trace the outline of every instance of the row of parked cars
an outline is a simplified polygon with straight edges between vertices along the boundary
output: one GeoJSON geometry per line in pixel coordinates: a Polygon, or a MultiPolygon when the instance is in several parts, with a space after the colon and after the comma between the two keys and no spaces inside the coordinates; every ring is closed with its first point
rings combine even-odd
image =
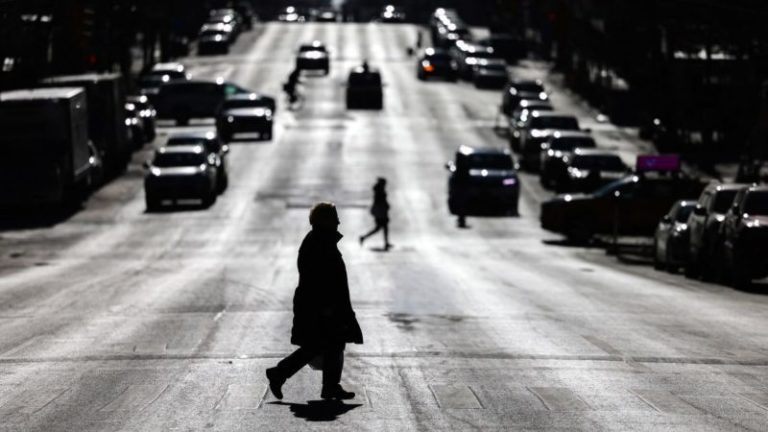
{"type": "Polygon", "coordinates": [[[197,51],[198,55],[219,55],[228,53],[231,45],[235,43],[242,32],[252,29],[257,19],[252,7],[248,2],[239,2],[236,7],[230,8],[221,8],[211,10],[206,21],[201,27],[198,33],[197,44],[197,51]]]}
{"type": "Polygon", "coordinates": [[[724,281],[738,288],[746,288],[752,280],[768,277],[768,259],[764,253],[768,238],[768,186],[758,185],[712,183],[705,188],[697,200],[681,200],[675,203],[657,226],[654,238],[654,264],[656,268],[674,271],[682,268],[687,277],[697,277],[709,281],[724,281]]]}

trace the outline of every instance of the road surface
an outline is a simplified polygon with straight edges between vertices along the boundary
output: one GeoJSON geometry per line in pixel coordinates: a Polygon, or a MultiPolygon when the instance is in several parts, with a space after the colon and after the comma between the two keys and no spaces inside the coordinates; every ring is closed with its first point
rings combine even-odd
{"type": "MultiPolygon", "coordinates": [[[[406,47],[416,40],[415,28],[407,25],[325,24],[290,25],[270,23],[259,33],[244,34],[229,57],[185,59],[193,75],[206,78],[223,77],[276,97],[294,62],[294,51],[301,42],[318,39],[329,45],[333,59],[331,76],[305,78],[306,105],[298,112],[279,110],[273,142],[235,142],[230,155],[230,187],[212,208],[145,214],[141,163],[149,157],[149,150],[137,153],[127,173],[100,190],[71,218],[49,227],[4,230],[0,242],[0,431],[188,431],[321,430],[382,431],[509,430],[542,431],[768,431],[768,298],[617,262],[599,249],[570,247],[538,227],[538,204],[549,195],[525,174],[520,218],[469,218],[469,229],[459,229],[446,208],[446,162],[460,144],[504,146],[506,142],[492,131],[500,93],[461,84],[416,81],[414,60],[406,56],[406,47]],[[352,297],[367,343],[348,347],[343,384],[359,395],[344,406],[319,404],[320,373],[305,368],[284,386],[285,398],[280,404],[268,393],[264,370],[290,351],[291,301],[297,278],[295,260],[299,243],[308,229],[308,209],[317,200],[333,200],[340,208],[341,249],[348,267],[352,297]],[[384,112],[347,112],[343,105],[345,71],[365,59],[382,70],[387,92],[384,112]],[[379,236],[360,246],[356,238],[373,225],[368,209],[376,176],[388,178],[394,249],[383,253],[379,236]]],[[[591,121],[591,113],[565,92],[553,95],[556,106],[579,114],[605,144],[619,146],[623,152],[644,151],[628,131],[591,121]]],[[[524,77],[541,71],[529,63],[514,71],[524,77]]],[[[175,127],[164,127],[156,145],[175,127]]]]}

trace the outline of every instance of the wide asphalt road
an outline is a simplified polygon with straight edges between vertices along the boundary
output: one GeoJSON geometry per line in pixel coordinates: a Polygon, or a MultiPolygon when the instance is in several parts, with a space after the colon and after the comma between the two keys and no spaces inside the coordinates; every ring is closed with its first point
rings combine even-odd
{"type": "MultiPolygon", "coordinates": [[[[297,44],[317,38],[329,45],[333,58],[331,76],[305,78],[306,107],[294,113],[280,109],[273,142],[235,142],[230,157],[230,187],[212,208],[145,214],[141,163],[149,157],[149,149],[137,154],[127,174],[103,188],[74,216],[52,227],[4,230],[0,238],[0,431],[183,431],[370,430],[691,431],[768,430],[768,298],[624,264],[596,249],[564,246],[537,226],[538,203],[547,195],[533,177],[525,176],[520,218],[469,218],[469,229],[458,229],[446,209],[446,162],[460,144],[505,146],[492,130],[499,94],[462,84],[416,81],[414,60],[406,56],[406,47],[417,39],[413,26],[362,24],[265,25],[262,31],[244,35],[229,57],[184,59],[195,77],[223,77],[276,97],[293,64],[297,44]],[[268,393],[263,371],[288,352],[298,245],[308,229],[308,208],[318,200],[333,200],[340,208],[341,249],[348,267],[352,297],[367,343],[348,347],[343,383],[359,395],[344,405],[319,403],[320,372],[304,369],[284,386],[285,398],[280,404],[268,393]],[[383,112],[348,112],[342,104],[346,71],[366,58],[384,73],[386,104],[383,112]],[[378,175],[389,179],[393,250],[382,252],[380,236],[360,247],[356,238],[370,227],[371,187],[378,175]]],[[[598,137],[631,152],[631,132],[596,123],[598,137]]],[[[553,101],[561,108],[587,116],[588,111],[566,93],[556,93],[553,101]]],[[[539,73],[534,64],[514,71],[522,75],[539,73]]]]}

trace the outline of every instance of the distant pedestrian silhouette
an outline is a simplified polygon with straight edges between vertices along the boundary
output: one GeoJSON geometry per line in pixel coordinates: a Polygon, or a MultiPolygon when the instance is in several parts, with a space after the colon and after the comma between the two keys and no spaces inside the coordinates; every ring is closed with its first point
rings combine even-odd
{"type": "Polygon", "coordinates": [[[359,237],[360,244],[362,245],[366,239],[381,230],[383,230],[384,240],[384,248],[388,249],[392,246],[389,242],[388,234],[389,212],[389,206],[387,198],[386,185],[386,179],[382,178],[378,178],[373,188],[374,196],[373,204],[371,207],[370,212],[375,221],[375,227],[369,232],[359,237]]]}
{"type": "Polygon", "coordinates": [[[313,366],[322,363],[323,383],[321,394],[322,399],[352,399],[356,394],[344,390],[340,384],[346,343],[363,344],[363,336],[351,304],[345,264],[336,244],[342,237],[337,228],[340,223],[335,206],[331,203],[318,203],[311,209],[309,218],[312,229],[305,237],[299,249],[298,260],[299,282],[294,295],[293,304],[294,313],[291,343],[300,347],[278,363],[276,367],[267,369],[266,373],[271,391],[278,399],[282,399],[282,384],[311,361],[313,366]]]}

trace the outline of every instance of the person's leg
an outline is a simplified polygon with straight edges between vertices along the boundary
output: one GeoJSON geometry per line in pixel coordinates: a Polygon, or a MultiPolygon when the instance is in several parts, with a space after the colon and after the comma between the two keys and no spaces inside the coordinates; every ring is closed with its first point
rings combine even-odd
{"type": "Polygon", "coordinates": [[[369,232],[363,235],[359,238],[361,244],[369,237],[373,235],[378,232],[381,228],[379,224],[377,223],[375,227],[369,232]]]}
{"type": "Polygon", "coordinates": [[[277,364],[276,369],[280,377],[284,381],[292,376],[319,354],[320,354],[320,348],[303,346],[297,349],[282,360],[277,364]]]}
{"type": "Polygon", "coordinates": [[[340,383],[342,373],[344,358],[344,343],[330,346],[325,352],[323,360],[323,386],[321,396],[324,399],[335,399],[340,400],[353,399],[356,393],[344,390],[340,383]]]}
{"type": "Polygon", "coordinates": [[[382,226],[383,230],[384,239],[385,243],[385,248],[389,248],[391,246],[389,241],[388,232],[388,222],[384,222],[382,226]]]}

